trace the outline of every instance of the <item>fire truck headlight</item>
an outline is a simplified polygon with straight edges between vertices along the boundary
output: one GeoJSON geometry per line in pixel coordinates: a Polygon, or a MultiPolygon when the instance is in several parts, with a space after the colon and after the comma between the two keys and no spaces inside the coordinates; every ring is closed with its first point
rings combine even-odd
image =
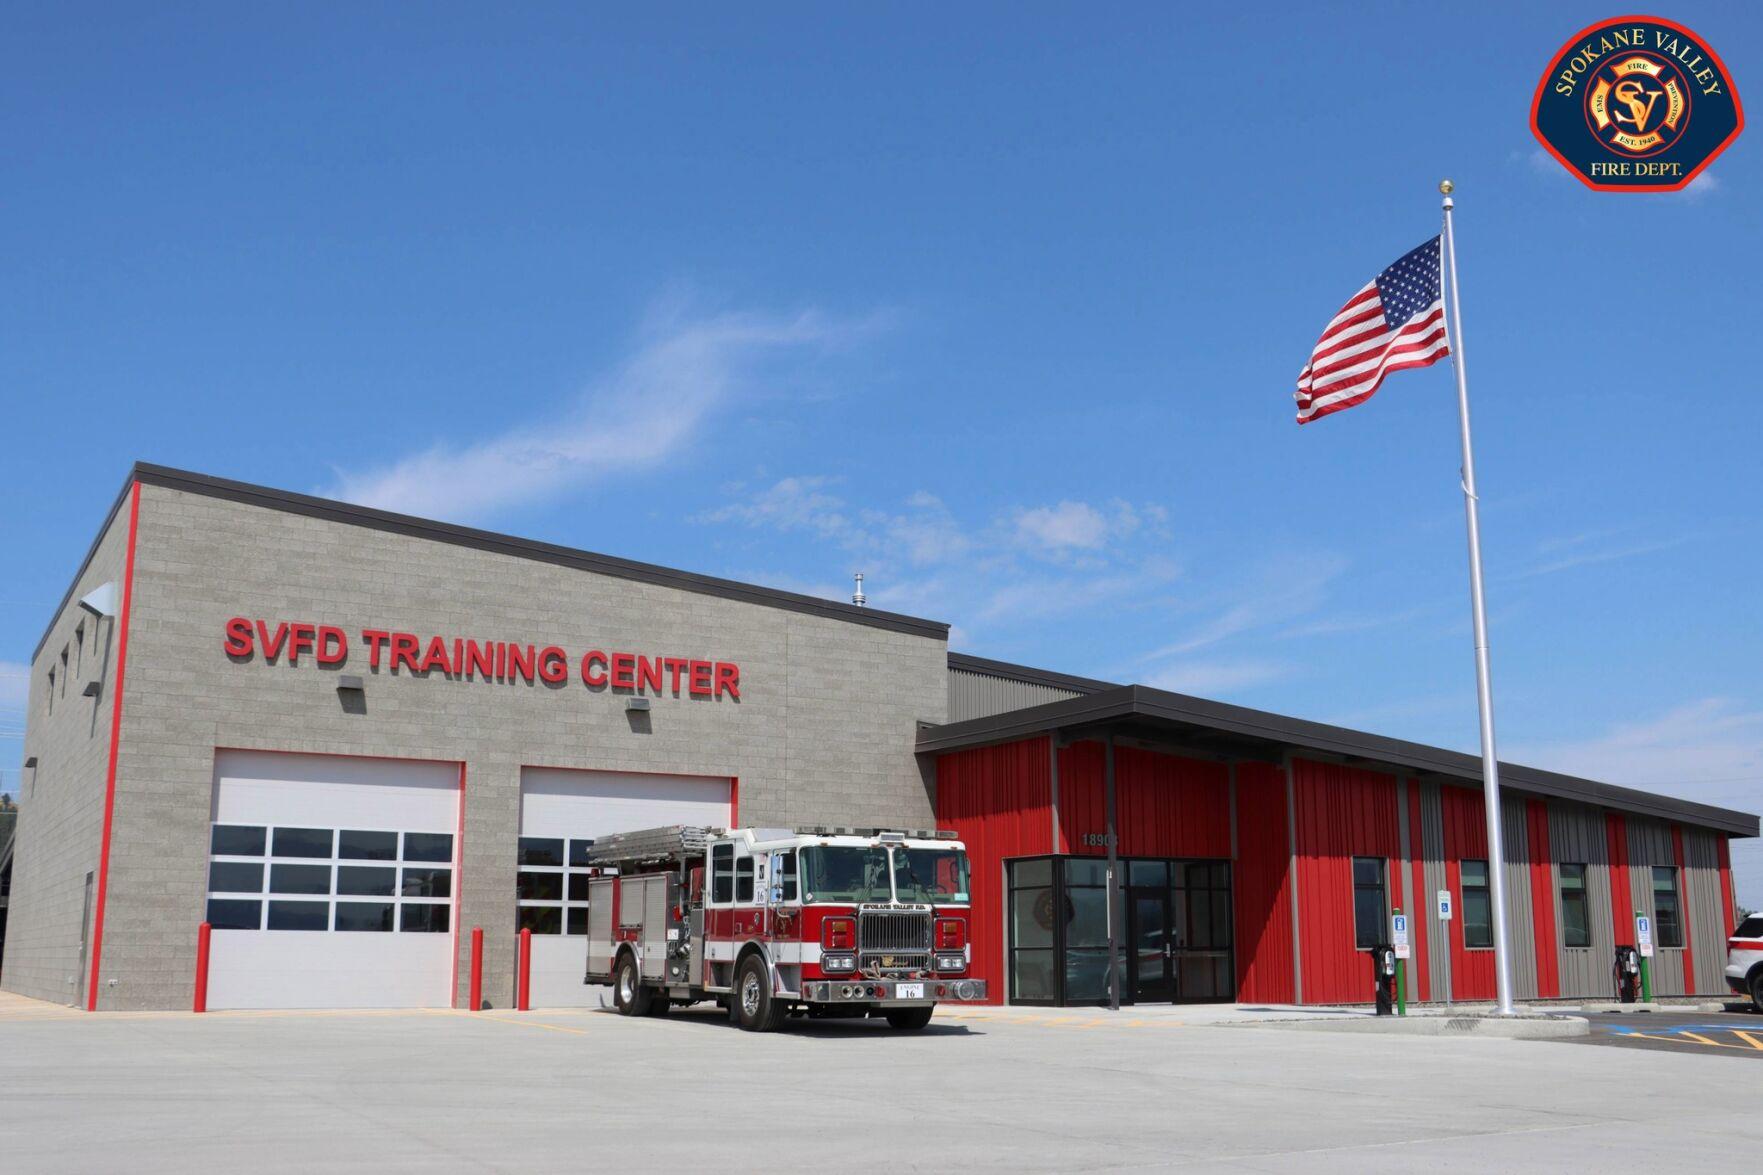
{"type": "Polygon", "coordinates": [[[856,970],[855,955],[845,954],[824,954],[821,961],[822,971],[829,973],[847,973],[856,970]]]}
{"type": "Polygon", "coordinates": [[[951,955],[937,955],[936,960],[936,970],[941,971],[959,971],[964,969],[966,964],[964,955],[959,954],[951,955]]]}

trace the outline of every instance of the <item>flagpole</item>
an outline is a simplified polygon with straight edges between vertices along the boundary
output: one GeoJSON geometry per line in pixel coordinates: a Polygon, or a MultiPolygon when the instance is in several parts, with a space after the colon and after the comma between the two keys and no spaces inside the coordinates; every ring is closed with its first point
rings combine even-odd
{"type": "Polygon", "coordinates": [[[1503,831],[1496,746],[1479,532],[1478,505],[1472,447],[1460,305],[1454,247],[1452,183],[1448,178],[1439,185],[1443,195],[1444,247],[1449,269],[1450,304],[1447,316],[1452,360],[1457,386],[1462,452],[1461,483],[1465,499],[1475,651],[1488,854],[1488,869],[1495,955],[1496,989],[1499,1015],[1513,1015],[1509,936],[1505,900],[1503,831]]]}

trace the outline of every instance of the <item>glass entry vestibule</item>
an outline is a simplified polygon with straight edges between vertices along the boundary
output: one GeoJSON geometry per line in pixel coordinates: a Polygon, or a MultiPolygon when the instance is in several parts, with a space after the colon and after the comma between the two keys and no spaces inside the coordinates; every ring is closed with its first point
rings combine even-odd
{"type": "MultiPolygon", "coordinates": [[[[1230,869],[1228,861],[1183,859],[1127,858],[1119,860],[1119,897],[1113,921],[1118,949],[1121,1004],[1220,1001],[1234,998],[1230,869]]],[[[1105,858],[1056,856],[1008,861],[1008,990],[1011,1003],[1054,1005],[1108,1004],[1109,1000],[1109,917],[1105,858]]]]}

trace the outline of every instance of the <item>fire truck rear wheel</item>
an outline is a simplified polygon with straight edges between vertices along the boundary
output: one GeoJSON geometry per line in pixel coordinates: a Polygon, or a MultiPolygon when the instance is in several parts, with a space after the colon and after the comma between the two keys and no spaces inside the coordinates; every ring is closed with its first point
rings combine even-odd
{"type": "Polygon", "coordinates": [[[772,995],[769,969],[759,954],[751,954],[743,961],[738,972],[734,996],[736,1016],[741,1028],[749,1031],[766,1032],[775,1031],[783,1024],[788,1008],[772,995]]]}
{"type": "Polygon", "coordinates": [[[614,975],[614,1004],[620,1014],[630,1016],[646,1015],[650,1013],[652,992],[642,984],[634,956],[626,952],[620,959],[614,975]]]}
{"type": "Polygon", "coordinates": [[[934,1010],[932,1006],[894,1008],[886,1012],[886,1019],[891,1028],[898,1030],[919,1030],[924,1028],[930,1023],[934,1010]]]}

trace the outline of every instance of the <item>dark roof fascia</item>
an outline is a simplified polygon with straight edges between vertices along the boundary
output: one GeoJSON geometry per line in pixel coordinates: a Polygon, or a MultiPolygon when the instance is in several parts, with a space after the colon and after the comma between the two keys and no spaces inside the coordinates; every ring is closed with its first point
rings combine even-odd
{"type": "Polygon", "coordinates": [[[33,666],[53,632],[55,625],[73,599],[79,583],[94,559],[103,540],[128,497],[136,478],[137,465],[125,479],[102,524],[99,528],[62,598],[51,616],[44,632],[32,652],[31,661],[33,666]]]}
{"type": "MultiPolygon", "coordinates": [[[[136,463],[111,514],[112,519],[134,481],[293,514],[368,528],[746,603],[946,641],[949,624],[585,551],[557,545],[146,463],[136,463]]],[[[74,581],[75,585],[98,547],[95,542],[74,581]]],[[[55,614],[59,616],[72,594],[72,586],[55,614]]]]}
{"type": "Polygon", "coordinates": [[[1068,690],[1081,694],[1089,694],[1119,688],[1118,684],[955,652],[951,652],[948,656],[949,668],[1018,682],[1068,690]]]}
{"type": "MultiPolygon", "coordinates": [[[[1059,729],[1149,720],[1224,732],[1260,742],[1381,763],[1479,784],[1482,776],[1479,756],[1139,686],[1125,686],[1107,692],[921,730],[916,750],[931,753],[1015,740],[1059,729]]],[[[1759,835],[1759,818],[1755,815],[1516,764],[1501,763],[1502,787],[1702,826],[1744,837],[1759,835]]]]}

